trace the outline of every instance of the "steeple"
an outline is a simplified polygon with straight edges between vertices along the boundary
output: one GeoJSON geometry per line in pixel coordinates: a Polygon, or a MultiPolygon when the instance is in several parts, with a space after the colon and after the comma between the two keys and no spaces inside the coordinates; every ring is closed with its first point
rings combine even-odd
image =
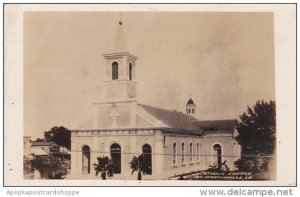
{"type": "Polygon", "coordinates": [[[137,105],[136,88],[137,84],[135,75],[136,63],[137,57],[130,53],[127,49],[126,41],[123,30],[124,24],[122,20],[113,21],[112,29],[111,30],[117,34],[111,34],[111,39],[115,39],[110,45],[106,54],[102,54],[105,60],[105,78],[103,82],[103,99],[99,102],[94,103],[94,112],[93,125],[97,128],[133,128],[137,126],[136,122],[137,112],[137,105]]]}
{"type": "Polygon", "coordinates": [[[128,52],[128,50],[127,43],[125,38],[124,23],[121,18],[120,19],[117,25],[116,26],[116,32],[115,37],[113,41],[112,51],[110,52],[117,53],[124,52],[128,52]]]}
{"type": "Polygon", "coordinates": [[[113,42],[113,50],[109,53],[103,55],[106,60],[106,78],[104,82],[105,87],[106,99],[111,100],[117,101],[134,100],[136,99],[136,84],[135,78],[136,80],[135,73],[136,63],[137,57],[133,55],[128,52],[126,40],[124,34],[124,22],[120,19],[119,21],[114,23],[117,28],[116,31],[116,36],[113,42]]]}

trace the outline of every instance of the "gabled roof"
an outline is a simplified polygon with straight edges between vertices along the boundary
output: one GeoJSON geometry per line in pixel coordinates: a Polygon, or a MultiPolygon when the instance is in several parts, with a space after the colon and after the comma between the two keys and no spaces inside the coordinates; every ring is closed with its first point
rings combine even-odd
{"type": "Polygon", "coordinates": [[[56,145],[56,143],[54,142],[34,142],[33,141],[32,146],[49,146],[56,145]]]}
{"type": "Polygon", "coordinates": [[[216,131],[216,130],[220,131],[224,131],[228,130],[229,131],[233,131],[237,122],[237,120],[235,119],[231,119],[229,120],[218,120],[200,121],[195,121],[195,124],[200,128],[205,131],[216,131]]]}
{"type": "Polygon", "coordinates": [[[147,105],[142,104],[138,104],[139,106],[145,110],[145,111],[161,121],[169,127],[167,128],[175,129],[193,131],[198,131],[202,134],[202,131],[194,122],[198,120],[189,115],[185,114],[184,113],[170,110],[163,109],[147,105]]]}

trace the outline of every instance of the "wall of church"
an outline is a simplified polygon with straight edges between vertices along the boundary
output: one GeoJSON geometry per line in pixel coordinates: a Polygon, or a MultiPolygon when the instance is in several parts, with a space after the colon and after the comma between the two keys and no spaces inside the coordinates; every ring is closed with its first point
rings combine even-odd
{"type": "Polygon", "coordinates": [[[222,162],[226,161],[226,165],[232,170],[236,169],[233,162],[239,158],[239,148],[237,144],[233,141],[232,135],[224,134],[219,135],[199,136],[176,135],[166,134],[164,142],[164,161],[163,170],[166,177],[169,177],[180,174],[194,172],[201,170],[207,170],[216,160],[216,156],[213,148],[215,144],[219,144],[222,148],[222,162]],[[182,162],[182,143],[184,143],[184,162],[182,162]],[[174,159],[174,143],[176,143],[176,155],[174,159]],[[192,147],[190,152],[190,143],[192,147]]]}
{"type": "Polygon", "coordinates": [[[167,134],[165,138],[164,155],[164,162],[163,171],[165,172],[165,176],[168,177],[185,173],[189,173],[189,172],[202,170],[206,169],[205,160],[201,157],[203,150],[203,137],[199,136],[177,135],[167,134]],[[184,142],[184,160],[182,154],[182,145],[184,142]],[[174,144],[176,144],[176,154],[174,154],[174,144]],[[199,144],[199,150],[197,153],[197,144],[199,144]],[[192,149],[190,146],[192,143],[192,149]]]}
{"type": "Polygon", "coordinates": [[[203,141],[204,146],[206,147],[204,155],[212,155],[208,157],[207,158],[207,167],[215,162],[213,155],[214,155],[214,148],[213,148],[215,144],[219,144],[221,146],[222,154],[222,161],[223,163],[226,159],[226,164],[229,168],[231,170],[237,169],[236,168],[233,162],[239,159],[240,153],[238,147],[239,146],[233,138],[231,134],[216,134],[212,135],[208,135],[204,136],[203,141]]]}
{"type": "Polygon", "coordinates": [[[127,87],[127,84],[123,83],[121,83],[118,81],[112,81],[108,84],[107,82],[106,87],[106,98],[112,99],[117,98],[125,98],[126,91],[125,93],[125,91],[127,87]]]}
{"type": "Polygon", "coordinates": [[[142,154],[142,149],[143,145],[148,144],[151,146],[152,152],[152,175],[145,175],[144,179],[153,179],[160,176],[162,172],[162,165],[163,156],[160,154],[156,154],[162,152],[162,142],[161,135],[159,130],[141,130],[137,131],[90,131],[72,132],[72,137],[71,144],[72,148],[71,167],[71,174],[82,174],[82,147],[86,145],[90,147],[91,152],[90,161],[91,174],[94,174],[93,164],[97,162],[97,157],[108,156],[110,157],[110,148],[112,144],[116,143],[121,146],[121,175],[116,174],[115,179],[137,179],[137,173],[131,174],[132,171],[130,167],[129,163],[134,155],[137,156],[142,154]]]}
{"type": "Polygon", "coordinates": [[[121,128],[125,128],[132,127],[134,124],[136,120],[135,121],[135,116],[132,116],[133,112],[135,112],[136,108],[136,103],[132,102],[127,102],[129,103],[123,103],[115,105],[109,104],[96,106],[95,111],[94,129],[95,128],[117,128],[115,127],[121,128]]]}
{"type": "Polygon", "coordinates": [[[222,162],[226,160],[226,163],[230,170],[235,170],[234,161],[238,159],[237,148],[231,135],[217,135],[195,136],[184,135],[164,134],[159,130],[154,130],[148,129],[146,130],[121,130],[82,131],[72,132],[72,141],[71,139],[72,151],[71,172],[77,174],[82,174],[82,147],[85,145],[89,146],[91,151],[90,162],[90,174],[94,174],[93,164],[97,162],[97,157],[107,156],[110,157],[110,148],[112,144],[116,143],[120,145],[122,154],[121,155],[121,174],[116,174],[113,179],[136,179],[137,174],[132,175],[129,163],[134,155],[137,156],[141,154],[143,145],[148,144],[151,146],[152,156],[152,175],[145,175],[143,179],[166,179],[171,176],[203,170],[207,170],[215,161],[216,157],[213,148],[215,144],[220,144],[222,151],[222,162]],[[182,143],[184,143],[184,160],[183,162],[182,149],[182,143]],[[174,143],[176,143],[176,151],[174,155],[174,143]]]}
{"type": "Polygon", "coordinates": [[[123,127],[130,127],[130,106],[128,105],[119,105],[115,107],[109,106],[102,106],[97,109],[97,123],[95,127],[98,128],[104,128],[123,127]],[[113,112],[117,113],[119,117],[118,116],[115,120],[115,124],[113,118],[111,118],[112,114],[112,112],[113,112]]]}

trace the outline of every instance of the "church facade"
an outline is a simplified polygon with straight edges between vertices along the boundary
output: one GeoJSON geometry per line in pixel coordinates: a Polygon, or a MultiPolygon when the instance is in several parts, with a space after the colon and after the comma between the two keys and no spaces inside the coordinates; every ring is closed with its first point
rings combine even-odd
{"type": "Polygon", "coordinates": [[[225,161],[230,170],[234,169],[234,161],[238,159],[240,155],[240,147],[234,139],[236,120],[200,121],[195,118],[196,108],[194,101],[190,98],[187,103],[185,113],[164,109],[139,103],[136,96],[136,89],[137,83],[136,79],[137,57],[129,52],[120,50],[115,52],[103,55],[106,61],[106,66],[105,80],[103,81],[104,89],[104,101],[93,103],[93,110],[92,115],[77,128],[72,130],[71,135],[71,171],[70,178],[79,179],[92,179],[96,178],[93,164],[97,163],[97,157],[108,156],[112,161],[114,168],[114,174],[113,179],[128,180],[137,178],[137,174],[133,174],[129,164],[134,156],[144,155],[145,159],[149,166],[142,179],[152,179],[156,180],[167,179],[177,175],[204,170],[208,169],[209,165],[214,165],[220,168],[225,161]]]}

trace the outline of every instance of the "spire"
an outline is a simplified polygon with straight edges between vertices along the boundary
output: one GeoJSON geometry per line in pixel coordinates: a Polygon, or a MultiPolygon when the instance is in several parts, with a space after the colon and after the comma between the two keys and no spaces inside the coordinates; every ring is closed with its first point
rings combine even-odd
{"type": "Polygon", "coordinates": [[[121,18],[121,16],[120,15],[120,19],[117,25],[115,26],[117,27],[116,32],[116,36],[113,41],[114,44],[113,45],[112,52],[116,53],[121,52],[128,52],[127,44],[126,41],[124,33],[124,23],[121,18]]]}

